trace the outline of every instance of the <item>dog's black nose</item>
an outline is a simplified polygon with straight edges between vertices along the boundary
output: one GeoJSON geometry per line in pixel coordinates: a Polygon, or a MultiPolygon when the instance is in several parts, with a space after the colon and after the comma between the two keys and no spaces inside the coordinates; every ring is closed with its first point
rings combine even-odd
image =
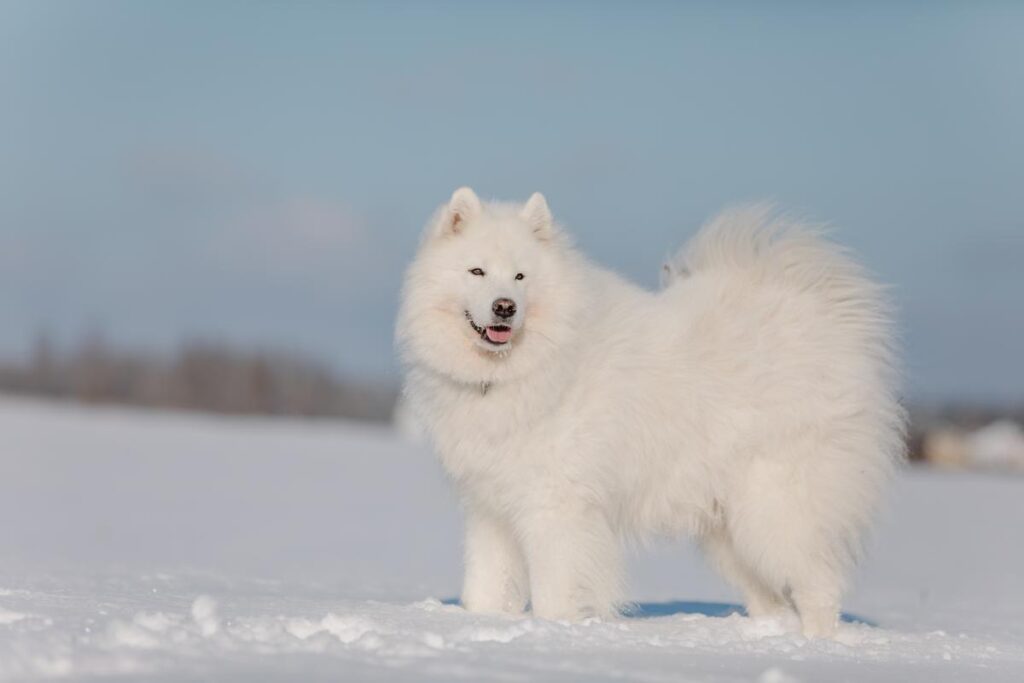
{"type": "Polygon", "coordinates": [[[506,298],[499,298],[494,301],[492,305],[492,310],[495,315],[501,318],[506,319],[515,315],[516,311],[516,305],[513,300],[506,298]]]}

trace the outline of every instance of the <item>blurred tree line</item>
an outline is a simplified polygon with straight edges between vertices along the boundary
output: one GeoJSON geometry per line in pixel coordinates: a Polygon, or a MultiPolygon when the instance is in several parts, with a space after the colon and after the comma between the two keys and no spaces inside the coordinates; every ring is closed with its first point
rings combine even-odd
{"type": "Polygon", "coordinates": [[[60,351],[45,333],[37,336],[28,360],[0,363],[0,391],[79,400],[91,403],[114,403],[230,414],[251,414],[338,417],[365,420],[386,421],[391,417],[397,393],[392,387],[340,378],[325,365],[293,353],[242,350],[223,343],[203,341],[188,341],[171,354],[148,353],[115,348],[99,335],[91,335],[70,349],[60,351]]]}

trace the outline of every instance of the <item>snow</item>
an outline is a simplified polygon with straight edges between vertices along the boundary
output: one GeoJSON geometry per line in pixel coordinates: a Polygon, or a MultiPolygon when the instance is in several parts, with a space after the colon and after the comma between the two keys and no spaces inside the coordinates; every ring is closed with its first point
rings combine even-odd
{"type": "Polygon", "coordinates": [[[736,599],[686,543],[669,543],[635,553],[631,575],[636,607],[629,618],[575,624],[467,613],[456,605],[461,559],[457,504],[431,455],[381,428],[333,422],[224,418],[66,405],[0,397],[0,680],[267,680],[610,680],[786,683],[829,680],[943,681],[1024,681],[1024,549],[1019,524],[1024,507],[1024,479],[981,474],[912,470],[903,474],[845,608],[863,620],[844,622],[835,641],[807,641],[798,634],[795,619],[747,619],[730,603],[736,599]]]}

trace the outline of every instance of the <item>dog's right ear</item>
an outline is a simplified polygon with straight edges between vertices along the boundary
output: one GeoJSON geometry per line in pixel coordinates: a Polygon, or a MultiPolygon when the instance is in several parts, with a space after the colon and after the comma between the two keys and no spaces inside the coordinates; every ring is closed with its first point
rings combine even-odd
{"type": "Polygon", "coordinates": [[[479,215],[482,210],[481,202],[472,189],[464,186],[454,192],[447,206],[443,211],[435,231],[436,236],[452,235],[457,234],[464,228],[466,223],[479,215]]]}

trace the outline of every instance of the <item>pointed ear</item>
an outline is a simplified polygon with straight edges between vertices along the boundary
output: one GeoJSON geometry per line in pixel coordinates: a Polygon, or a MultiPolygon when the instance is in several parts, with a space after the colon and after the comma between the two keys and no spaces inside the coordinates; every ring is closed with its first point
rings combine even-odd
{"type": "Polygon", "coordinates": [[[520,215],[531,227],[535,235],[542,240],[550,239],[554,232],[553,220],[545,198],[540,192],[535,192],[526,202],[520,215]]]}
{"type": "Polygon", "coordinates": [[[464,186],[456,190],[443,211],[436,229],[435,234],[440,235],[448,235],[457,234],[464,228],[466,223],[479,215],[482,210],[481,202],[472,189],[464,186]]]}

